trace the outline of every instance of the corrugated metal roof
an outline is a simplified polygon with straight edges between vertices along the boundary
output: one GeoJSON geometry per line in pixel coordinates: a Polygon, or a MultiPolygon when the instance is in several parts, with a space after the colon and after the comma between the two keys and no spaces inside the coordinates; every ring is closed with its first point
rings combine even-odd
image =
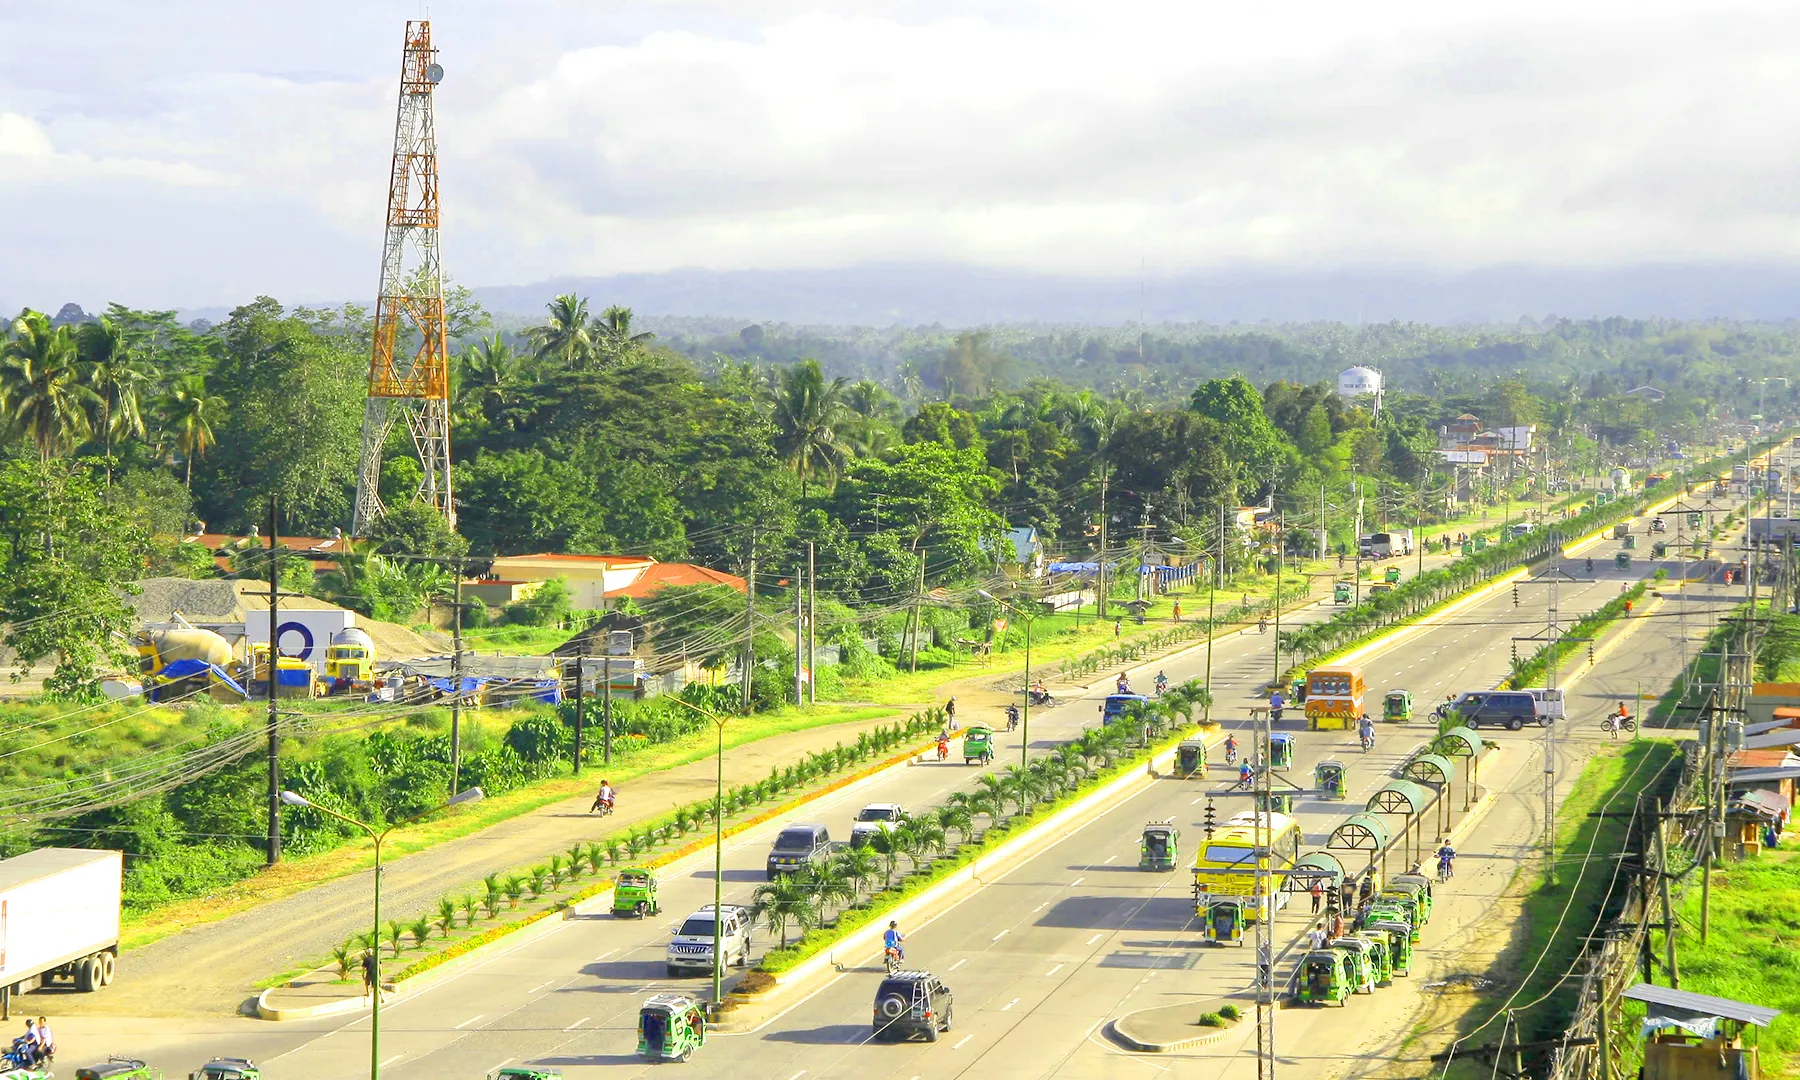
{"type": "Polygon", "coordinates": [[[1793,746],[1800,743],[1800,729],[1786,728],[1748,737],[1745,742],[1746,749],[1761,749],[1793,746]]]}
{"type": "Polygon", "coordinates": [[[1732,787],[1739,787],[1766,783],[1770,781],[1800,777],[1800,766],[1782,766],[1778,767],[1744,769],[1738,770],[1730,775],[1729,782],[1732,787]]]}
{"type": "Polygon", "coordinates": [[[1625,998],[1687,1013],[1695,1016],[1728,1018],[1766,1028],[1775,1017],[1781,1015],[1780,1010],[1697,993],[1644,983],[1639,983],[1624,991],[1625,998]]]}

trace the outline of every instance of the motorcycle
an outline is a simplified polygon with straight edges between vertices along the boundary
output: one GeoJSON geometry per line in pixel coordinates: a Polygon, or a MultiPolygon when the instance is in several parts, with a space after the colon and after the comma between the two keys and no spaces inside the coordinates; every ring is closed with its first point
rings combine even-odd
{"type": "Polygon", "coordinates": [[[1260,618],[1258,625],[1259,633],[1265,634],[1267,633],[1269,624],[1267,618],[1260,618]]]}
{"type": "Polygon", "coordinates": [[[1271,706],[1271,718],[1273,722],[1279,722],[1283,719],[1284,706],[1271,706]]]}
{"type": "Polygon", "coordinates": [[[1453,859],[1446,857],[1439,857],[1437,879],[1440,883],[1449,881],[1453,876],[1453,859]]]}
{"type": "Polygon", "coordinates": [[[1008,705],[1006,709],[1006,714],[1007,718],[1006,729],[1009,732],[1016,730],[1020,721],[1020,711],[1017,706],[1008,705]]]}
{"type": "Polygon", "coordinates": [[[949,755],[949,742],[947,738],[940,738],[937,743],[937,754],[940,761],[946,760],[949,755]]]}
{"type": "Polygon", "coordinates": [[[1591,573],[1594,569],[1594,560],[1588,557],[1585,561],[1585,571],[1591,573]]]}
{"type": "Polygon", "coordinates": [[[1628,732],[1635,732],[1637,728],[1636,720],[1629,715],[1623,716],[1613,714],[1603,718],[1603,730],[1610,734],[1616,739],[1621,731],[1628,732]]]}
{"type": "Polygon", "coordinates": [[[1375,742],[1373,732],[1363,731],[1359,733],[1359,739],[1363,753],[1367,753],[1372,750],[1375,742]]]}
{"type": "Polygon", "coordinates": [[[1156,696],[1160,696],[1164,695],[1168,687],[1168,681],[1165,679],[1158,679],[1154,685],[1154,692],[1156,696]]]}
{"type": "Polygon", "coordinates": [[[899,948],[894,946],[889,946],[884,949],[884,961],[887,974],[892,975],[901,970],[902,960],[899,948]]]}
{"type": "Polygon", "coordinates": [[[1237,760],[1238,754],[1237,746],[1233,743],[1227,743],[1225,749],[1225,759],[1228,766],[1234,766],[1237,760]]]}
{"type": "Polygon", "coordinates": [[[614,800],[598,798],[590,809],[590,813],[596,811],[603,817],[611,815],[614,811],[614,800]]]}
{"type": "Polygon", "coordinates": [[[1047,690],[1043,691],[1030,690],[1027,695],[1031,705],[1042,707],[1054,707],[1058,701],[1047,690]]]}

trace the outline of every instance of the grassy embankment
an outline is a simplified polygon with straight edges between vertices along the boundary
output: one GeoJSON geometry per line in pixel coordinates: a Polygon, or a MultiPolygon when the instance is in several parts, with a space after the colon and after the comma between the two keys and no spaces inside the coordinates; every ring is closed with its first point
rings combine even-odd
{"type": "MultiPolygon", "coordinates": [[[[1678,748],[1670,741],[1648,738],[1597,747],[1559,810],[1554,882],[1544,881],[1541,862],[1529,863],[1511,889],[1524,897],[1514,938],[1485,975],[1490,981],[1453,1023],[1468,1045],[1499,1041],[1506,1008],[1515,1009],[1518,1027],[1506,1036],[1531,1041],[1557,1037],[1566,1025],[1580,981],[1565,978],[1589,943],[1588,937],[1624,898],[1626,879],[1613,880],[1620,853],[1626,851],[1630,817],[1596,817],[1595,813],[1630,813],[1638,795],[1671,787],[1678,769],[1678,748]]],[[[1469,1055],[1454,1059],[1448,1077],[1487,1078],[1493,1065],[1469,1055]]]]}

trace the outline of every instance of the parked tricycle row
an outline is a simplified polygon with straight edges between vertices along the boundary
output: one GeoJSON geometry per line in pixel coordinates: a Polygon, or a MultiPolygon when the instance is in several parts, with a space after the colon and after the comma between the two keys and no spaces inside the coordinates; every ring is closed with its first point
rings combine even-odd
{"type": "Polygon", "coordinates": [[[1401,874],[1396,876],[1357,913],[1354,932],[1334,939],[1316,940],[1299,961],[1293,997],[1297,1003],[1344,1005],[1352,994],[1367,993],[1391,984],[1394,977],[1408,975],[1422,926],[1429,920],[1433,903],[1431,879],[1419,874],[1401,874]]]}

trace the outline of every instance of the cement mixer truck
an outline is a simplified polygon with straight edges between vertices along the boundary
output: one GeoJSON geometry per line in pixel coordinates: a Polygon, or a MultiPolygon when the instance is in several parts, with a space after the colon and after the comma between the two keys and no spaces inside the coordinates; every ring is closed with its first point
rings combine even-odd
{"type": "Polygon", "coordinates": [[[204,692],[224,700],[243,700],[247,690],[236,680],[233,648],[224,637],[212,631],[193,627],[183,622],[173,628],[143,632],[131,640],[138,657],[138,677],[134,679],[109,679],[102,683],[102,689],[109,697],[120,698],[144,694],[154,701],[186,700],[204,692]]]}
{"type": "Polygon", "coordinates": [[[367,692],[373,689],[376,652],[373,641],[365,631],[355,627],[349,627],[333,635],[326,652],[325,675],[326,692],[334,694],[343,693],[367,692]]]}

